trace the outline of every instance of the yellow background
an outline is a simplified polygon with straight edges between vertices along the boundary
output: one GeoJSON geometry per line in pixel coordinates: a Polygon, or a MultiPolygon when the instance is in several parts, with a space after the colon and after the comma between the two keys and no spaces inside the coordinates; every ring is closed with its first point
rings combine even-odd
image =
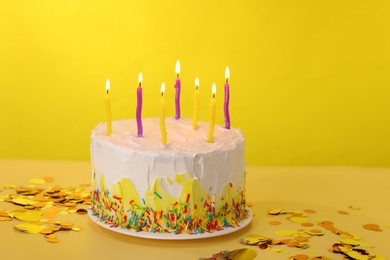
{"type": "Polygon", "coordinates": [[[388,1],[154,1],[50,0],[20,1],[0,1],[0,158],[64,159],[89,159],[90,130],[99,122],[105,120],[104,91],[106,77],[111,79],[113,119],[131,118],[135,116],[137,78],[141,70],[144,76],[144,117],[159,116],[159,89],[163,80],[167,86],[168,115],[174,116],[173,102],[176,59],[180,59],[182,70],[182,115],[192,116],[192,97],[195,76],[200,78],[201,104],[200,119],[206,120],[212,82],[217,83],[217,123],[223,124],[223,87],[225,66],[229,65],[231,74],[231,126],[241,128],[247,140],[246,158],[249,165],[339,165],[390,166],[390,62],[390,7],[388,1]]]}

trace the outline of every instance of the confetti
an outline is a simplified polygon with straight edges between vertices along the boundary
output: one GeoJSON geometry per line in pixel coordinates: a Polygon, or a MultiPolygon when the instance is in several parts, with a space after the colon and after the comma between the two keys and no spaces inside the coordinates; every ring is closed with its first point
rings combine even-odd
{"type": "Polygon", "coordinates": [[[298,232],[297,230],[280,230],[275,233],[278,236],[283,236],[281,237],[288,236],[292,236],[298,232]]]}
{"type": "MultiPolygon", "coordinates": [[[[64,215],[76,213],[80,215],[84,215],[88,212],[84,207],[91,204],[91,192],[80,186],[70,187],[55,186],[47,188],[42,187],[36,187],[33,185],[23,186],[8,185],[4,185],[5,189],[15,190],[10,193],[0,197],[0,201],[7,202],[17,207],[9,210],[0,209],[0,222],[5,221],[11,221],[14,219],[24,222],[13,226],[15,229],[28,234],[35,234],[39,233],[45,237],[47,242],[56,243],[60,241],[55,233],[59,232],[70,231],[80,232],[84,229],[77,226],[72,222],[56,222],[55,220],[58,215],[64,215]]],[[[31,179],[30,182],[34,184],[44,184],[55,180],[51,177],[45,177],[41,179],[31,179]]]]}
{"type": "Polygon", "coordinates": [[[70,229],[73,231],[79,232],[80,231],[85,230],[83,228],[75,226],[74,226],[70,229]]]}
{"type": "Polygon", "coordinates": [[[53,177],[45,176],[47,177],[43,177],[43,180],[46,182],[54,182],[55,179],[53,177]]]}
{"type": "Polygon", "coordinates": [[[34,179],[30,179],[29,182],[33,184],[44,184],[47,182],[42,178],[32,178],[34,179]]]}
{"type": "Polygon", "coordinates": [[[339,210],[336,212],[342,215],[349,215],[349,212],[343,210],[339,210]]]}
{"type": "Polygon", "coordinates": [[[270,221],[269,224],[272,225],[279,225],[282,223],[279,221],[270,221]]]}
{"type": "Polygon", "coordinates": [[[297,217],[293,217],[289,218],[289,220],[295,223],[305,223],[309,221],[310,220],[306,217],[305,217],[295,216],[297,217]]]}
{"type": "Polygon", "coordinates": [[[19,205],[26,206],[31,205],[35,202],[29,199],[21,198],[14,198],[16,199],[12,199],[12,203],[19,205]]]}
{"type": "Polygon", "coordinates": [[[5,184],[4,183],[3,188],[7,190],[9,189],[13,189],[16,188],[16,185],[12,184],[5,184]]]}
{"type": "Polygon", "coordinates": [[[13,219],[11,217],[7,216],[8,217],[0,216],[0,222],[5,221],[10,221],[13,219]]]}
{"type": "Polygon", "coordinates": [[[47,238],[47,242],[52,243],[59,243],[60,242],[58,238],[47,238]]]}
{"type": "Polygon", "coordinates": [[[80,208],[76,210],[76,213],[80,215],[85,214],[89,213],[88,212],[86,209],[80,208]]]}
{"type": "MultiPolygon", "coordinates": [[[[273,252],[285,252],[286,250],[281,246],[294,247],[304,249],[308,249],[310,240],[314,236],[318,237],[326,235],[327,231],[328,231],[340,237],[340,242],[333,244],[332,248],[328,250],[334,253],[343,255],[344,259],[359,260],[367,259],[368,260],[381,260],[386,259],[382,256],[361,248],[373,248],[375,247],[362,241],[360,236],[337,228],[332,221],[326,220],[315,220],[311,221],[308,214],[313,214],[317,211],[310,209],[305,209],[303,212],[280,209],[275,209],[267,211],[268,215],[275,217],[279,215],[288,215],[285,219],[304,227],[311,227],[315,224],[324,229],[313,229],[279,230],[275,232],[276,235],[285,238],[279,240],[271,238],[261,241],[255,237],[262,237],[254,235],[241,239],[240,242],[245,245],[252,246],[256,246],[262,250],[269,250],[273,252]]],[[[329,258],[322,256],[311,257],[305,254],[300,254],[288,257],[289,260],[297,260],[306,259],[310,260],[329,259],[329,258]]],[[[368,230],[380,232],[382,229],[378,224],[366,224],[362,226],[368,230]]],[[[344,215],[349,215],[349,212],[343,210],[339,210],[338,213],[344,215]]],[[[356,206],[350,206],[348,207],[354,210],[360,210],[360,207],[356,206]]],[[[314,253],[314,250],[308,250],[308,252],[314,253]]],[[[278,222],[276,221],[269,221],[268,223],[278,222]]]]}
{"type": "Polygon", "coordinates": [[[371,253],[364,249],[360,248],[358,248],[349,244],[339,243],[334,243],[331,250],[334,254],[335,253],[341,254],[348,258],[345,259],[365,260],[372,260],[370,259],[376,260],[385,259],[383,256],[371,253]]]}
{"type": "Polygon", "coordinates": [[[14,228],[20,231],[30,234],[36,234],[45,229],[45,226],[39,224],[31,223],[22,223],[24,224],[19,224],[14,226],[14,228]]]}
{"type": "Polygon", "coordinates": [[[306,255],[302,254],[298,254],[298,255],[293,256],[288,259],[290,260],[307,260],[310,258],[306,255]]]}
{"type": "Polygon", "coordinates": [[[43,212],[39,211],[31,210],[27,210],[29,211],[19,212],[15,212],[14,217],[15,218],[22,221],[29,222],[39,222],[41,219],[42,214],[43,216],[43,212]]]}
{"type": "Polygon", "coordinates": [[[272,241],[272,239],[268,237],[264,236],[256,235],[250,235],[240,240],[241,243],[247,245],[253,245],[253,246],[261,244],[265,244],[271,241],[272,241]]]}
{"type": "Polygon", "coordinates": [[[199,258],[199,260],[246,260],[250,260],[255,258],[256,257],[256,253],[254,250],[250,249],[242,248],[244,249],[239,249],[231,251],[222,251],[212,255],[211,257],[205,258],[199,258]]]}
{"type": "Polygon", "coordinates": [[[364,229],[378,232],[382,232],[383,231],[380,227],[379,225],[375,224],[364,224],[363,227],[364,229]]]}
{"type": "Polygon", "coordinates": [[[354,205],[350,205],[349,208],[355,210],[359,210],[362,208],[360,206],[354,205]]]}

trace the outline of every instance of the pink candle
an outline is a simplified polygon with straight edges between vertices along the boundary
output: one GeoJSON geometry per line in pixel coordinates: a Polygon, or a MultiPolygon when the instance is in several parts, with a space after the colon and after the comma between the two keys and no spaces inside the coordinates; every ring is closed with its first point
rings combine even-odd
{"type": "Polygon", "coordinates": [[[175,102],[176,112],[175,119],[180,119],[180,89],[181,87],[179,75],[180,73],[180,64],[179,60],[177,60],[176,65],[176,73],[177,77],[175,85],[176,92],[175,95],[175,102]]]}
{"type": "Polygon", "coordinates": [[[226,82],[224,86],[225,95],[224,102],[224,107],[225,123],[225,127],[226,129],[230,129],[230,123],[229,106],[229,101],[230,97],[229,88],[229,82],[230,72],[228,67],[226,67],[225,74],[226,82]]]}
{"type": "Polygon", "coordinates": [[[138,130],[137,135],[138,137],[142,137],[143,135],[142,118],[141,119],[142,107],[142,86],[141,88],[142,80],[142,73],[140,73],[139,76],[139,85],[137,89],[137,99],[136,118],[137,126],[138,130]]]}

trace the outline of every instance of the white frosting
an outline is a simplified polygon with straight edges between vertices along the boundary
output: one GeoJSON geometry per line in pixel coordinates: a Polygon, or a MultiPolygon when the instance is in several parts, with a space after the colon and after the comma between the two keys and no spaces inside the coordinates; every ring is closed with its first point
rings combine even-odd
{"type": "Polygon", "coordinates": [[[179,173],[187,172],[193,177],[197,177],[204,189],[212,194],[219,194],[226,183],[231,182],[243,188],[245,167],[244,154],[245,139],[239,129],[226,129],[216,124],[214,134],[214,143],[206,142],[209,124],[205,122],[198,122],[199,129],[193,130],[191,119],[183,118],[177,120],[173,118],[166,118],[167,140],[167,146],[161,146],[160,123],[159,118],[152,118],[142,119],[144,132],[143,137],[136,137],[136,120],[122,120],[113,122],[111,135],[106,135],[106,123],[100,123],[92,132],[91,152],[92,164],[98,181],[100,175],[104,175],[105,181],[109,187],[123,178],[129,178],[134,185],[140,197],[143,197],[148,187],[151,187],[155,178],[160,177],[164,178],[163,187],[172,195],[177,196],[180,192],[180,187],[174,183],[170,183],[168,179],[173,180],[175,175],[179,173]]]}

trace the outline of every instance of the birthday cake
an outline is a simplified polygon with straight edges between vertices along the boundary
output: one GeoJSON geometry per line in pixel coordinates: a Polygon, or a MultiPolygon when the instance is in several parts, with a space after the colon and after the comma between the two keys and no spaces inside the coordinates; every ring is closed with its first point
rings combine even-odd
{"type": "Polygon", "coordinates": [[[137,137],[133,130],[137,127],[136,120],[121,120],[112,122],[112,135],[106,135],[106,124],[100,123],[91,133],[91,158],[93,170],[93,182],[91,214],[105,224],[114,227],[141,232],[180,234],[195,234],[210,233],[238,226],[249,216],[245,204],[244,183],[245,185],[244,137],[239,129],[226,129],[221,126],[215,125],[213,142],[207,142],[208,122],[198,122],[199,128],[194,131],[191,119],[185,118],[178,119],[166,118],[167,142],[165,146],[161,146],[160,123],[159,118],[147,118],[143,120],[144,137],[137,137]]]}

